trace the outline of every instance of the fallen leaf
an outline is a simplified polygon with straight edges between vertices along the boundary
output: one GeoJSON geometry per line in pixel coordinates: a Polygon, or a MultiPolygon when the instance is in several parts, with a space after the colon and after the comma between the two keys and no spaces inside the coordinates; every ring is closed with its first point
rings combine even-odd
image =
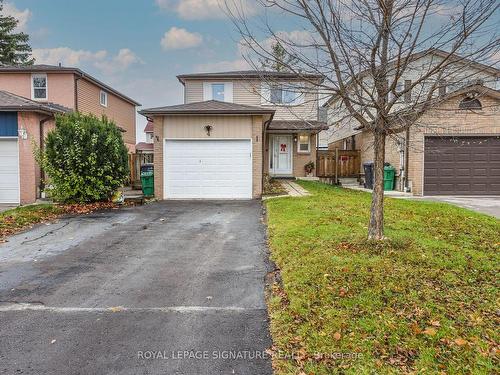
{"type": "Polygon", "coordinates": [[[112,313],[113,311],[113,313],[122,311],[122,307],[118,306],[114,307],[109,308],[109,309],[112,313]]]}
{"type": "Polygon", "coordinates": [[[436,334],[436,330],[434,328],[428,327],[422,332],[425,334],[430,336],[434,336],[436,334]]]}
{"type": "Polygon", "coordinates": [[[339,332],[335,332],[333,336],[336,341],[337,339],[337,341],[341,339],[341,333],[339,332]]]}
{"type": "Polygon", "coordinates": [[[454,340],[454,343],[459,346],[462,346],[467,344],[467,341],[461,338],[458,338],[454,340]]]}
{"type": "Polygon", "coordinates": [[[440,327],[440,322],[436,320],[435,321],[431,321],[430,324],[435,327],[440,327]]]}
{"type": "Polygon", "coordinates": [[[53,339],[51,342],[51,344],[54,344],[56,341],[56,339],[53,339]]]}

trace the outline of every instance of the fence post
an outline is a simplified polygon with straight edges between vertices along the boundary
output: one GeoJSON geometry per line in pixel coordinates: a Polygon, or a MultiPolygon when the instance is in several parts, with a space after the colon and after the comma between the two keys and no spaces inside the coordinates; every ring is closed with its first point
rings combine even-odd
{"type": "Polygon", "coordinates": [[[335,164],[334,162],[335,170],[335,184],[338,184],[338,172],[339,154],[339,150],[337,147],[335,150],[335,164]]]}

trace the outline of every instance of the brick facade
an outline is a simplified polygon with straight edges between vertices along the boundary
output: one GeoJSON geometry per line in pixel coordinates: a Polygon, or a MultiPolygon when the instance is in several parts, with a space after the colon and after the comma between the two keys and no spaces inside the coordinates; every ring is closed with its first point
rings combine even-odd
{"type": "MultiPolygon", "coordinates": [[[[40,146],[40,121],[47,118],[47,115],[40,114],[33,112],[18,112],[18,130],[22,129],[26,131],[27,135],[27,139],[18,138],[19,156],[20,190],[20,204],[27,204],[34,203],[40,194],[40,188],[41,171],[34,154],[35,148],[40,146]]],[[[54,128],[55,124],[54,119],[50,119],[43,124],[44,137],[48,132],[54,128]]]]}

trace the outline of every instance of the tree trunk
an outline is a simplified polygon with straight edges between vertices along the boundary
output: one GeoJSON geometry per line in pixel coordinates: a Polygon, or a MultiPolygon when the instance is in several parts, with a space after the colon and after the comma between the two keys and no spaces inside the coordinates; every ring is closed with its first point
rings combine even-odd
{"type": "Polygon", "coordinates": [[[384,238],[384,192],[383,188],[384,182],[385,145],[386,135],[377,131],[374,132],[374,181],[369,225],[368,230],[368,239],[381,240],[384,238]]]}

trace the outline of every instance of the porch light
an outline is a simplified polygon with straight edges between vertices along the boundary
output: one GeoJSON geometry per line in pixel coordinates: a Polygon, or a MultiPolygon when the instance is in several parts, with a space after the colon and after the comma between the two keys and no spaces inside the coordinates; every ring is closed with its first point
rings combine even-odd
{"type": "Polygon", "coordinates": [[[210,136],[210,134],[213,128],[211,125],[206,125],[205,128],[207,135],[210,136]]]}
{"type": "Polygon", "coordinates": [[[26,140],[28,138],[27,135],[27,130],[24,128],[22,128],[18,130],[19,137],[21,137],[21,139],[26,140]]]}
{"type": "Polygon", "coordinates": [[[298,138],[297,140],[297,135],[294,135],[294,142],[297,142],[298,138]]]}

